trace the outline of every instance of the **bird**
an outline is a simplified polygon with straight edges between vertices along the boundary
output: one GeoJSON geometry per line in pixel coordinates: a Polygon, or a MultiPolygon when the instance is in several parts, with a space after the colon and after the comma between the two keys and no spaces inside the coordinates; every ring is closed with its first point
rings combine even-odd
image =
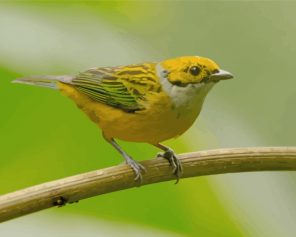
{"type": "Polygon", "coordinates": [[[119,146],[117,139],[130,142],[147,143],[152,145],[163,151],[156,156],[167,159],[178,182],[183,172],[182,165],[173,149],[162,144],[162,142],[179,136],[189,129],[200,114],[203,103],[208,92],[220,81],[233,78],[231,73],[222,69],[211,59],[199,56],[184,56],[156,62],[149,62],[122,66],[102,67],[94,67],[74,75],[61,75],[55,76],[51,75],[31,76],[17,79],[12,82],[50,88],[57,90],[74,101],[77,106],[101,129],[103,138],[115,148],[123,157],[135,174],[135,181],[142,182],[143,175],[146,171],[145,167],[134,159],[119,146]]]}

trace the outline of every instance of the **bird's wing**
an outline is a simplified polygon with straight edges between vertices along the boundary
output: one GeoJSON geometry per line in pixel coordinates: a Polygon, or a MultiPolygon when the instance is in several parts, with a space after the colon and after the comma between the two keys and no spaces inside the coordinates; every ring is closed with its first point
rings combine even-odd
{"type": "Polygon", "coordinates": [[[145,109],[145,98],[147,93],[160,90],[160,86],[156,78],[153,64],[143,64],[139,65],[135,65],[118,67],[113,67],[93,68],[81,73],[71,81],[71,84],[81,92],[89,97],[93,100],[113,107],[121,109],[127,112],[133,112],[145,109]]]}

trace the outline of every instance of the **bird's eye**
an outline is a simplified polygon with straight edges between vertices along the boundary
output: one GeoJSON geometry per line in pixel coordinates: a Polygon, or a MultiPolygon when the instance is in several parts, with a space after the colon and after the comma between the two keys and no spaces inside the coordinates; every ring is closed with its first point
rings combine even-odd
{"type": "Polygon", "coordinates": [[[194,76],[197,76],[200,72],[201,71],[199,67],[195,66],[193,66],[189,69],[190,73],[194,76]]]}

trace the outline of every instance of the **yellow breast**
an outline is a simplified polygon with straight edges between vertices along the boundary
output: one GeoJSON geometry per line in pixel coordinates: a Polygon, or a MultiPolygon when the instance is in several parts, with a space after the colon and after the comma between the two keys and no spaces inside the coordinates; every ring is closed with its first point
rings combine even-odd
{"type": "Polygon", "coordinates": [[[85,112],[91,120],[97,124],[108,138],[117,138],[123,140],[137,142],[142,142],[154,144],[164,141],[182,134],[192,125],[198,115],[199,114],[202,102],[196,105],[195,109],[186,110],[186,108],[176,109],[171,97],[164,91],[156,94],[149,95],[147,98],[148,104],[147,109],[130,113],[124,111],[92,100],[78,91],[70,85],[59,83],[59,87],[63,94],[71,98],[81,110],[85,112]]]}

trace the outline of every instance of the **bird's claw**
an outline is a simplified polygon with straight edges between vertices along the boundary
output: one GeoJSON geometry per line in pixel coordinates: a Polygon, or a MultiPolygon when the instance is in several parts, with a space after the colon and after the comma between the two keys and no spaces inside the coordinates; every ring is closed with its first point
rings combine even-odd
{"type": "Polygon", "coordinates": [[[135,179],[133,180],[138,181],[139,181],[140,185],[141,184],[143,179],[142,174],[143,172],[147,172],[146,171],[145,167],[131,158],[127,158],[129,159],[126,159],[126,164],[127,164],[132,168],[135,173],[135,179]]]}
{"type": "Polygon", "coordinates": [[[167,159],[172,167],[173,167],[173,174],[177,177],[176,184],[178,183],[181,176],[183,172],[182,164],[181,163],[172,149],[168,148],[165,152],[157,154],[157,157],[161,157],[167,159]]]}

